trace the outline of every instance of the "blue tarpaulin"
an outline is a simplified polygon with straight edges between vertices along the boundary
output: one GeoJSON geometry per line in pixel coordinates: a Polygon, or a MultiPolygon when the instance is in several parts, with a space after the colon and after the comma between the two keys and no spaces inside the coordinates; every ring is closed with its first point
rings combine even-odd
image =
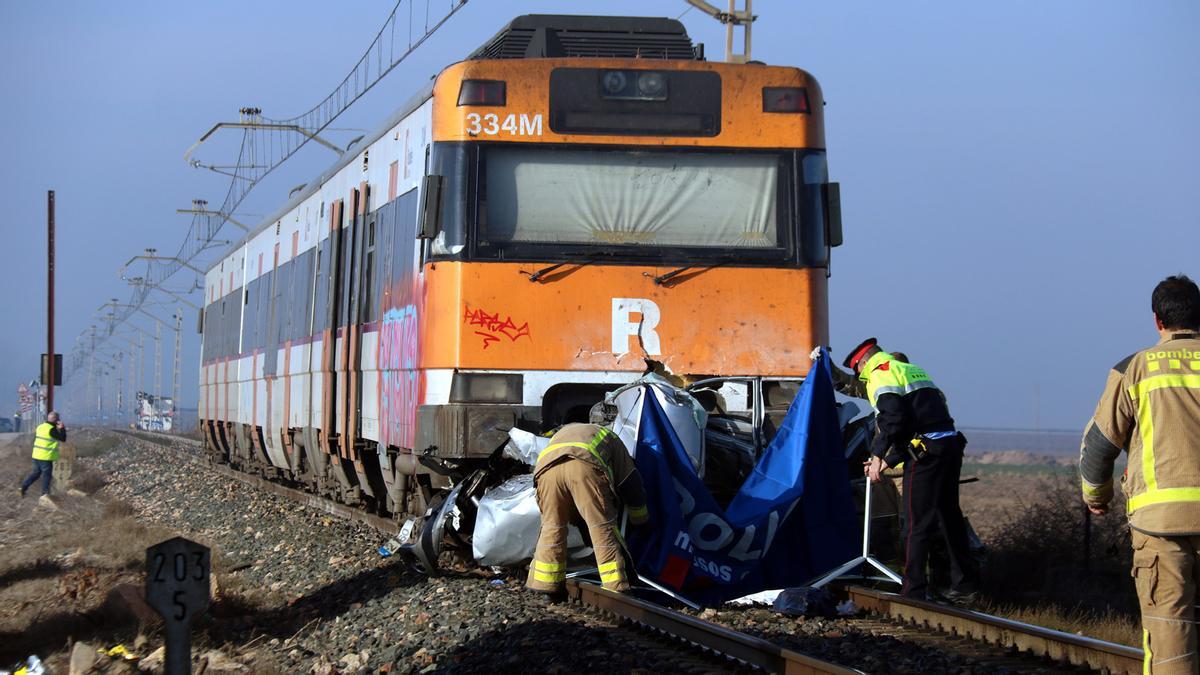
{"type": "Polygon", "coordinates": [[[714,606],[731,599],[759,591],[799,585],[857,556],[859,528],[851,495],[837,415],[828,354],[823,352],[800,388],[778,432],[728,507],[723,510],[708,492],[654,396],[645,397],[637,444],[636,464],[645,483],[651,520],[649,527],[627,529],[627,539],[640,576],[651,578],[699,604],[714,606]]]}

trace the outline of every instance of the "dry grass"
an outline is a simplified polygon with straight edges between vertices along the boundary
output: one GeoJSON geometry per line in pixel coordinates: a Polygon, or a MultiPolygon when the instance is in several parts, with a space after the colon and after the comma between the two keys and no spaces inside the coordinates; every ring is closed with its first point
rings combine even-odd
{"type": "Polygon", "coordinates": [[[117,435],[101,431],[88,430],[76,432],[69,436],[70,443],[75,449],[77,458],[101,456],[120,446],[121,440],[117,435]]]}
{"type": "Polygon", "coordinates": [[[85,468],[77,470],[76,474],[71,479],[71,486],[89,495],[94,494],[108,484],[107,479],[99,472],[85,468]]]}
{"type": "Polygon", "coordinates": [[[1031,607],[1009,606],[988,606],[983,611],[1026,623],[1130,646],[1140,647],[1142,639],[1140,621],[1135,617],[1112,611],[1105,613],[1064,610],[1058,606],[1047,605],[1031,607]]]}
{"type": "Polygon", "coordinates": [[[1137,646],[1141,641],[1136,594],[1129,573],[1132,555],[1127,521],[1123,516],[1125,499],[1118,493],[1107,517],[1086,516],[1074,473],[1048,472],[1009,476],[1014,486],[1002,510],[989,512],[992,521],[983,538],[989,552],[984,569],[984,594],[992,612],[1018,620],[1064,631],[1137,646]]]}

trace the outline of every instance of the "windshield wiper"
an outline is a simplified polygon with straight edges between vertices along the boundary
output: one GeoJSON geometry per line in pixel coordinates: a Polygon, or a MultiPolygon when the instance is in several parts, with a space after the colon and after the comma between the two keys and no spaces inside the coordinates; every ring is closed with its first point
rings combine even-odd
{"type": "Polygon", "coordinates": [[[732,259],[725,259],[706,265],[694,266],[692,265],[680,267],[669,272],[657,276],[653,278],[653,282],[657,285],[662,285],[688,270],[697,269],[701,271],[706,271],[732,262],[732,259]]]}
{"type": "Polygon", "coordinates": [[[553,264],[531,273],[520,271],[529,275],[528,280],[535,283],[545,276],[564,266],[573,264],[581,267],[591,264],[596,261],[596,258],[603,255],[612,255],[603,251],[594,251],[582,256],[586,259],[582,262],[575,260],[569,260],[553,264]]]}

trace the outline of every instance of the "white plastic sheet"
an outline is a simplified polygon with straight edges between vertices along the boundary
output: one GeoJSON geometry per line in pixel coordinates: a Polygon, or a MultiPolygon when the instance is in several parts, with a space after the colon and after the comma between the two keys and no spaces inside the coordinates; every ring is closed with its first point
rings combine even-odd
{"type": "Polygon", "coordinates": [[[733,599],[726,603],[729,604],[744,606],[772,606],[778,596],[782,593],[783,589],[776,589],[772,590],[767,590],[733,599]]]}
{"type": "MultiPolygon", "coordinates": [[[[540,527],[540,516],[532,474],[523,474],[510,479],[486,491],[480,500],[474,534],[472,538],[473,558],[482,565],[495,566],[515,565],[531,558],[535,549],[540,527]]],[[[573,525],[568,532],[568,549],[574,554],[582,554],[583,538],[573,525]]]]}
{"type": "Polygon", "coordinates": [[[550,445],[550,439],[513,427],[508,433],[510,439],[503,449],[504,456],[534,466],[541,451],[550,445]]]}
{"type": "MultiPolygon", "coordinates": [[[[532,557],[540,529],[540,516],[532,474],[524,474],[512,478],[486,491],[480,501],[472,540],[473,556],[481,565],[498,566],[516,565],[532,557]]],[[[631,455],[635,453],[643,400],[646,392],[653,392],[686,449],[698,473],[702,474],[704,463],[704,429],[708,415],[693,397],[657,376],[652,374],[610,394],[610,401],[618,407],[618,417],[612,428],[621,438],[631,455]]],[[[505,456],[534,467],[539,453],[550,444],[550,439],[514,428],[509,431],[509,441],[502,450],[505,456]]],[[[571,526],[568,535],[568,548],[572,558],[589,553],[577,528],[571,526]]]]}

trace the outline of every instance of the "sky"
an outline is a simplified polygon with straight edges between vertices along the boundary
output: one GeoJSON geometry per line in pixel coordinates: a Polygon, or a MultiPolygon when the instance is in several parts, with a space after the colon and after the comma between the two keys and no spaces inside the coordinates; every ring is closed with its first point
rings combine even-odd
{"type": "MultiPolygon", "coordinates": [[[[1157,340],[1148,299],[1155,284],[1169,273],[1199,277],[1200,123],[1200,3],[1185,0],[1133,3],[1111,0],[1018,1],[1001,3],[756,0],[752,56],[771,64],[802,67],[823,84],[830,178],[841,183],[845,245],[835,250],[830,290],[832,347],[836,357],[871,334],[926,368],[946,393],[961,427],[1081,429],[1090,416],[1109,368],[1124,356],[1157,340]]],[[[213,123],[234,120],[241,106],[259,106],[268,117],[286,118],[311,108],[348,73],[393,7],[393,0],[166,3],[134,0],[100,3],[0,2],[0,127],[1,267],[7,273],[9,320],[0,337],[0,410],[9,409],[17,383],[35,378],[44,341],[46,190],[57,191],[57,347],[66,353],[105,301],[130,297],[118,269],[148,246],[167,256],[178,249],[190,220],[174,212],[199,197],[220,204],[228,179],[186,166],[182,155],[213,123]]],[[[680,0],[581,2],[471,0],[439,32],[335,122],[331,138],[344,141],[378,125],[441,68],[464,57],[519,12],[678,16],[713,60],[723,56],[724,27],[680,0]]],[[[281,206],[290,187],[305,182],[331,162],[329,152],[311,143],[257,188],[239,210],[251,222],[281,206]]],[[[194,408],[198,365],[195,311],[185,307],[182,406],[194,408]]],[[[180,273],[167,286],[186,290],[193,276],[180,273]]],[[[178,302],[151,310],[168,319],[178,302]]],[[[170,362],[163,369],[164,388],[170,388],[170,362]]],[[[173,333],[163,332],[168,360],[173,333]]]]}

